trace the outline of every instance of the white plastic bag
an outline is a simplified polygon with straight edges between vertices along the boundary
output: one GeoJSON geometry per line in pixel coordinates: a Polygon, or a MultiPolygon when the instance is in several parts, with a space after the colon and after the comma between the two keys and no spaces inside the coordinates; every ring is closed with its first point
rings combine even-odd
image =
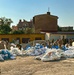
{"type": "Polygon", "coordinates": [[[47,61],[56,60],[60,60],[61,56],[62,55],[58,54],[56,50],[52,50],[48,52],[41,58],[41,61],[47,61]]]}
{"type": "Polygon", "coordinates": [[[1,53],[0,55],[0,61],[4,61],[4,58],[3,60],[1,53]]]}
{"type": "Polygon", "coordinates": [[[13,54],[19,55],[22,55],[22,51],[21,51],[17,48],[13,48],[13,49],[9,51],[13,54]]]}

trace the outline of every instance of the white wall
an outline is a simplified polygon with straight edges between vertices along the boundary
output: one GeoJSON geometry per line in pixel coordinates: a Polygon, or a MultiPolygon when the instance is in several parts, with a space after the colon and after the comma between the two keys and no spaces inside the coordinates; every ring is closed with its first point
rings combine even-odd
{"type": "Polygon", "coordinates": [[[67,38],[70,39],[74,39],[74,35],[67,35],[67,38]]]}
{"type": "Polygon", "coordinates": [[[61,40],[63,37],[64,35],[64,38],[70,39],[74,39],[74,34],[70,35],[66,34],[56,34],[46,33],[45,38],[45,40],[52,40],[52,39],[56,40],[60,38],[61,40]]]}
{"type": "Polygon", "coordinates": [[[45,40],[49,40],[51,34],[50,33],[46,33],[45,36],[45,40]]]}
{"type": "Polygon", "coordinates": [[[52,40],[52,39],[56,40],[60,38],[60,35],[55,34],[51,34],[50,38],[48,39],[52,40]]]}

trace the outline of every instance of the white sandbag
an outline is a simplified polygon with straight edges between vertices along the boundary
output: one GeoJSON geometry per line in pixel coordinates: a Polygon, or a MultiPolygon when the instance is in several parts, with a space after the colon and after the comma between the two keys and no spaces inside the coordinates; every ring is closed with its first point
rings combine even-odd
{"type": "Polygon", "coordinates": [[[41,57],[40,56],[36,56],[35,59],[40,60],[41,60],[41,57]]]}
{"type": "Polygon", "coordinates": [[[41,49],[36,49],[34,52],[34,53],[36,56],[41,54],[41,49]]]}
{"type": "Polygon", "coordinates": [[[31,49],[26,50],[26,55],[37,56],[42,54],[45,53],[45,48],[41,48],[37,49],[34,47],[29,48],[31,49]]]}
{"type": "Polygon", "coordinates": [[[64,51],[60,49],[57,49],[57,55],[60,55],[61,58],[65,58],[64,51]]]}
{"type": "Polygon", "coordinates": [[[42,55],[36,56],[35,59],[40,60],[41,60],[41,59],[44,55],[43,53],[42,55]]]}
{"type": "Polygon", "coordinates": [[[15,56],[11,56],[10,59],[12,59],[12,60],[17,58],[15,56]]]}
{"type": "Polygon", "coordinates": [[[74,42],[72,42],[72,46],[74,46],[74,42]]]}
{"type": "Polygon", "coordinates": [[[64,52],[65,57],[69,58],[73,58],[74,56],[74,50],[68,50],[64,52]]]}
{"type": "Polygon", "coordinates": [[[25,54],[28,55],[34,55],[34,49],[30,48],[30,49],[25,51],[25,54]]]}
{"type": "Polygon", "coordinates": [[[55,60],[59,60],[61,58],[60,54],[58,54],[56,50],[52,50],[48,52],[41,58],[41,61],[48,61],[55,60]]]}
{"type": "Polygon", "coordinates": [[[67,50],[74,50],[74,46],[69,46],[69,49],[67,50]]]}
{"type": "Polygon", "coordinates": [[[4,58],[3,60],[1,53],[0,55],[0,61],[4,61],[4,58]]]}
{"type": "Polygon", "coordinates": [[[17,48],[13,48],[13,49],[9,51],[13,54],[19,55],[22,55],[22,51],[21,51],[17,48]]]}

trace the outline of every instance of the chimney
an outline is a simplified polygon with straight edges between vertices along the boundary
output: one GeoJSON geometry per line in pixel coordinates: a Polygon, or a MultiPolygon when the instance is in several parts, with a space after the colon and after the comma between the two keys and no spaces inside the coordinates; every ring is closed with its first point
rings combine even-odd
{"type": "Polygon", "coordinates": [[[20,19],[19,22],[20,23],[23,21],[20,19]]]}
{"type": "Polygon", "coordinates": [[[23,22],[25,22],[25,19],[23,19],[23,22]]]}
{"type": "Polygon", "coordinates": [[[50,15],[50,12],[47,12],[48,15],[50,15]]]}

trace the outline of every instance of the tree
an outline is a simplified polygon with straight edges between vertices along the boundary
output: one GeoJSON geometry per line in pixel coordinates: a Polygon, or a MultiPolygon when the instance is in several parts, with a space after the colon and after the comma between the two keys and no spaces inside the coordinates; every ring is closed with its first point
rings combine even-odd
{"type": "Polygon", "coordinates": [[[13,34],[24,34],[24,32],[25,31],[21,30],[16,31],[16,30],[11,33],[13,34]]]}
{"type": "Polygon", "coordinates": [[[62,31],[60,27],[58,25],[58,31],[62,31]]]}
{"type": "Polygon", "coordinates": [[[2,25],[4,26],[0,26],[0,30],[1,34],[9,34],[9,33],[12,29],[7,25],[2,25]]]}
{"type": "Polygon", "coordinates": [[[27,34],[35,33],[35,32],[34,28],[27,28],[26,33],[27,34]]]}
{"type": "Polygon", "coordinates": [[[10,19],[3,17],[1,18],[0,19],[0,34],[9,34],[9,33],[11,30],[10,26],[13,21],[10,19]]]}

